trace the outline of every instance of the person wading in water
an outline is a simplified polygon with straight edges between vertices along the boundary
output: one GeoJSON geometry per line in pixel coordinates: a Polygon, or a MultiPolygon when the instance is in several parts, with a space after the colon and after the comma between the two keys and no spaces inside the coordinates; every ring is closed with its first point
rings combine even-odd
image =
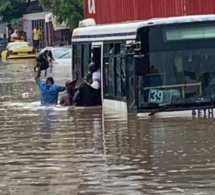
{"type": "Polygon", "coordinates": [[[39,87],[41,92],[41,104],[44,105],[57,104],[58,102],[58,98],[59,92],[63,92],[65,89],[65,87],[60,85],[55,85],[54,83],[54,79],[52,77],[48,77],[46,80],[46,82],[43,82],[43,81],[39,79],[41,73],[40,66],[37,71],[35,76],[35,80],[39,87]]]}

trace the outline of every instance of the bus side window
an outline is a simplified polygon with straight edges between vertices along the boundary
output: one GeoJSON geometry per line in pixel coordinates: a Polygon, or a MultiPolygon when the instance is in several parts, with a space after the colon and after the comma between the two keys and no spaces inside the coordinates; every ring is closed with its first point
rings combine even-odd
{"type": "Polygon", "coordinates": [[[81,50],[81,45],[74,45],[73,48],[73,64],[72,62],[73,66],[73,78],[76,79],[76,75],[74,74],[78,73],[78,83],[80,83],[82,78],[81,75],[81,62],[82,64],[81,59],[81,54],[82,56],[81,52],[82,48],[81,50]]]}
{"type": "Polygon", "coordinates": [[[126,89],[126,85],[125,74],[126,74],[125,69],[125,55],[126,51],[125,42],[120,42],[122,43],[114,43],[104,44],[104,59],[103,57],[104,63],[104,94],[106,97],[119,98],[125,98],[126,96],[126,92],[125,94],[126,89]]]}
{"type": "Polygon", "coordinates": [[[91,61],[91,45],[89,44],[84,44],[86,45],[82,45],[82,50],[83,60],[82,69],[82,73],[83,77],[86,76],[89,71],[89,65],[91,61]]]}
{"type": "Polygon", "coordinates": [[[108,71],[109,66],[109,62],[108,58],[104,58],[103,62],[104,60],[104,82],[103,80],[104,84],[103,82],[104,86],[104,90],[103,88],[104,92],[104,95],[108,95],[109,93],[109,88],[108,75],[109,69],[108,71]]]}

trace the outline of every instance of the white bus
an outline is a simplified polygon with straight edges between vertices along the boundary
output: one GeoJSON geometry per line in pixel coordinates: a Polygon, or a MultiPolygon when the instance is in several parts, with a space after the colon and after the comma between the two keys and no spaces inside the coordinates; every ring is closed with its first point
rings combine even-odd
{"type": "Polygon", "coordinates": [[[199,15],[197,16],[187,16],[146,20],[146,21],[129,22],[105,25],[95,25],[94,19],[88,19],[81,22],[79,28],[75,29],[72,36],[73,52],[73,71],[79,70],[80,78],[86,75],[88,71],[88,64],[92,61],[101,67],[101,80],[102,102],[103,108],[117,110],[124,113],[136,113],[140,116],[165,115],[184,115],[204,117],[213,117],[215,105],[215,15],[199,15]]]}

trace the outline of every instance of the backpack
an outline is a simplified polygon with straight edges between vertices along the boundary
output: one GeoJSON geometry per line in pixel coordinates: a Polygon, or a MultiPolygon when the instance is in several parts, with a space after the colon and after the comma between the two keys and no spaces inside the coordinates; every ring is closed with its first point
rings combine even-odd
{"type": "Polygon", "coordinates": [[[36,71],[36,69],[40,67],[40,69],[41,71],[46,70],[49,68],[49,64],[48,60],[45,55],[44,53],[40,54],[36,59],[36,64],[34,68],[35,73],[36,71]]]}
{"type": "Polygon", "coordinates": [[[49,64],[48,60],[45,55],[44,53],[43,53],[39,55],[36,59],[37,64],[40,65],[40,69],[41,71],[45,70],[49,68],[49,64]]]}

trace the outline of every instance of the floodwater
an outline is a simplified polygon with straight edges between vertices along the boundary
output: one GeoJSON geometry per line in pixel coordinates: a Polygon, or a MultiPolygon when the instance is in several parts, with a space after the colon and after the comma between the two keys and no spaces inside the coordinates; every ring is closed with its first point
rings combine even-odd
{"type": "MultiPolygon", "coordinates": [[[[33,79],[33,61],[29,60],[21,61],[16,61],[0,64],[0,187],[0,194],[9,195],[132,195],[159,194],[179,194],[209,195],[215,194],[215,146],[214,119],[173,118],[163,119],[138,119],[134,116],[129,116],[127,120],[123,120],[119,115],[105,115],[98,107],[84,110],[71,108],[51,107],[47,108],[39,106],[39,91],[33,79]],[[27,92],[29,96],[22,96],[27,92]]],[[[54,75],[56,83],[63,84],[69,77],[67,68],[60,68],[56,65],[50,74],[54,75]]]]}

